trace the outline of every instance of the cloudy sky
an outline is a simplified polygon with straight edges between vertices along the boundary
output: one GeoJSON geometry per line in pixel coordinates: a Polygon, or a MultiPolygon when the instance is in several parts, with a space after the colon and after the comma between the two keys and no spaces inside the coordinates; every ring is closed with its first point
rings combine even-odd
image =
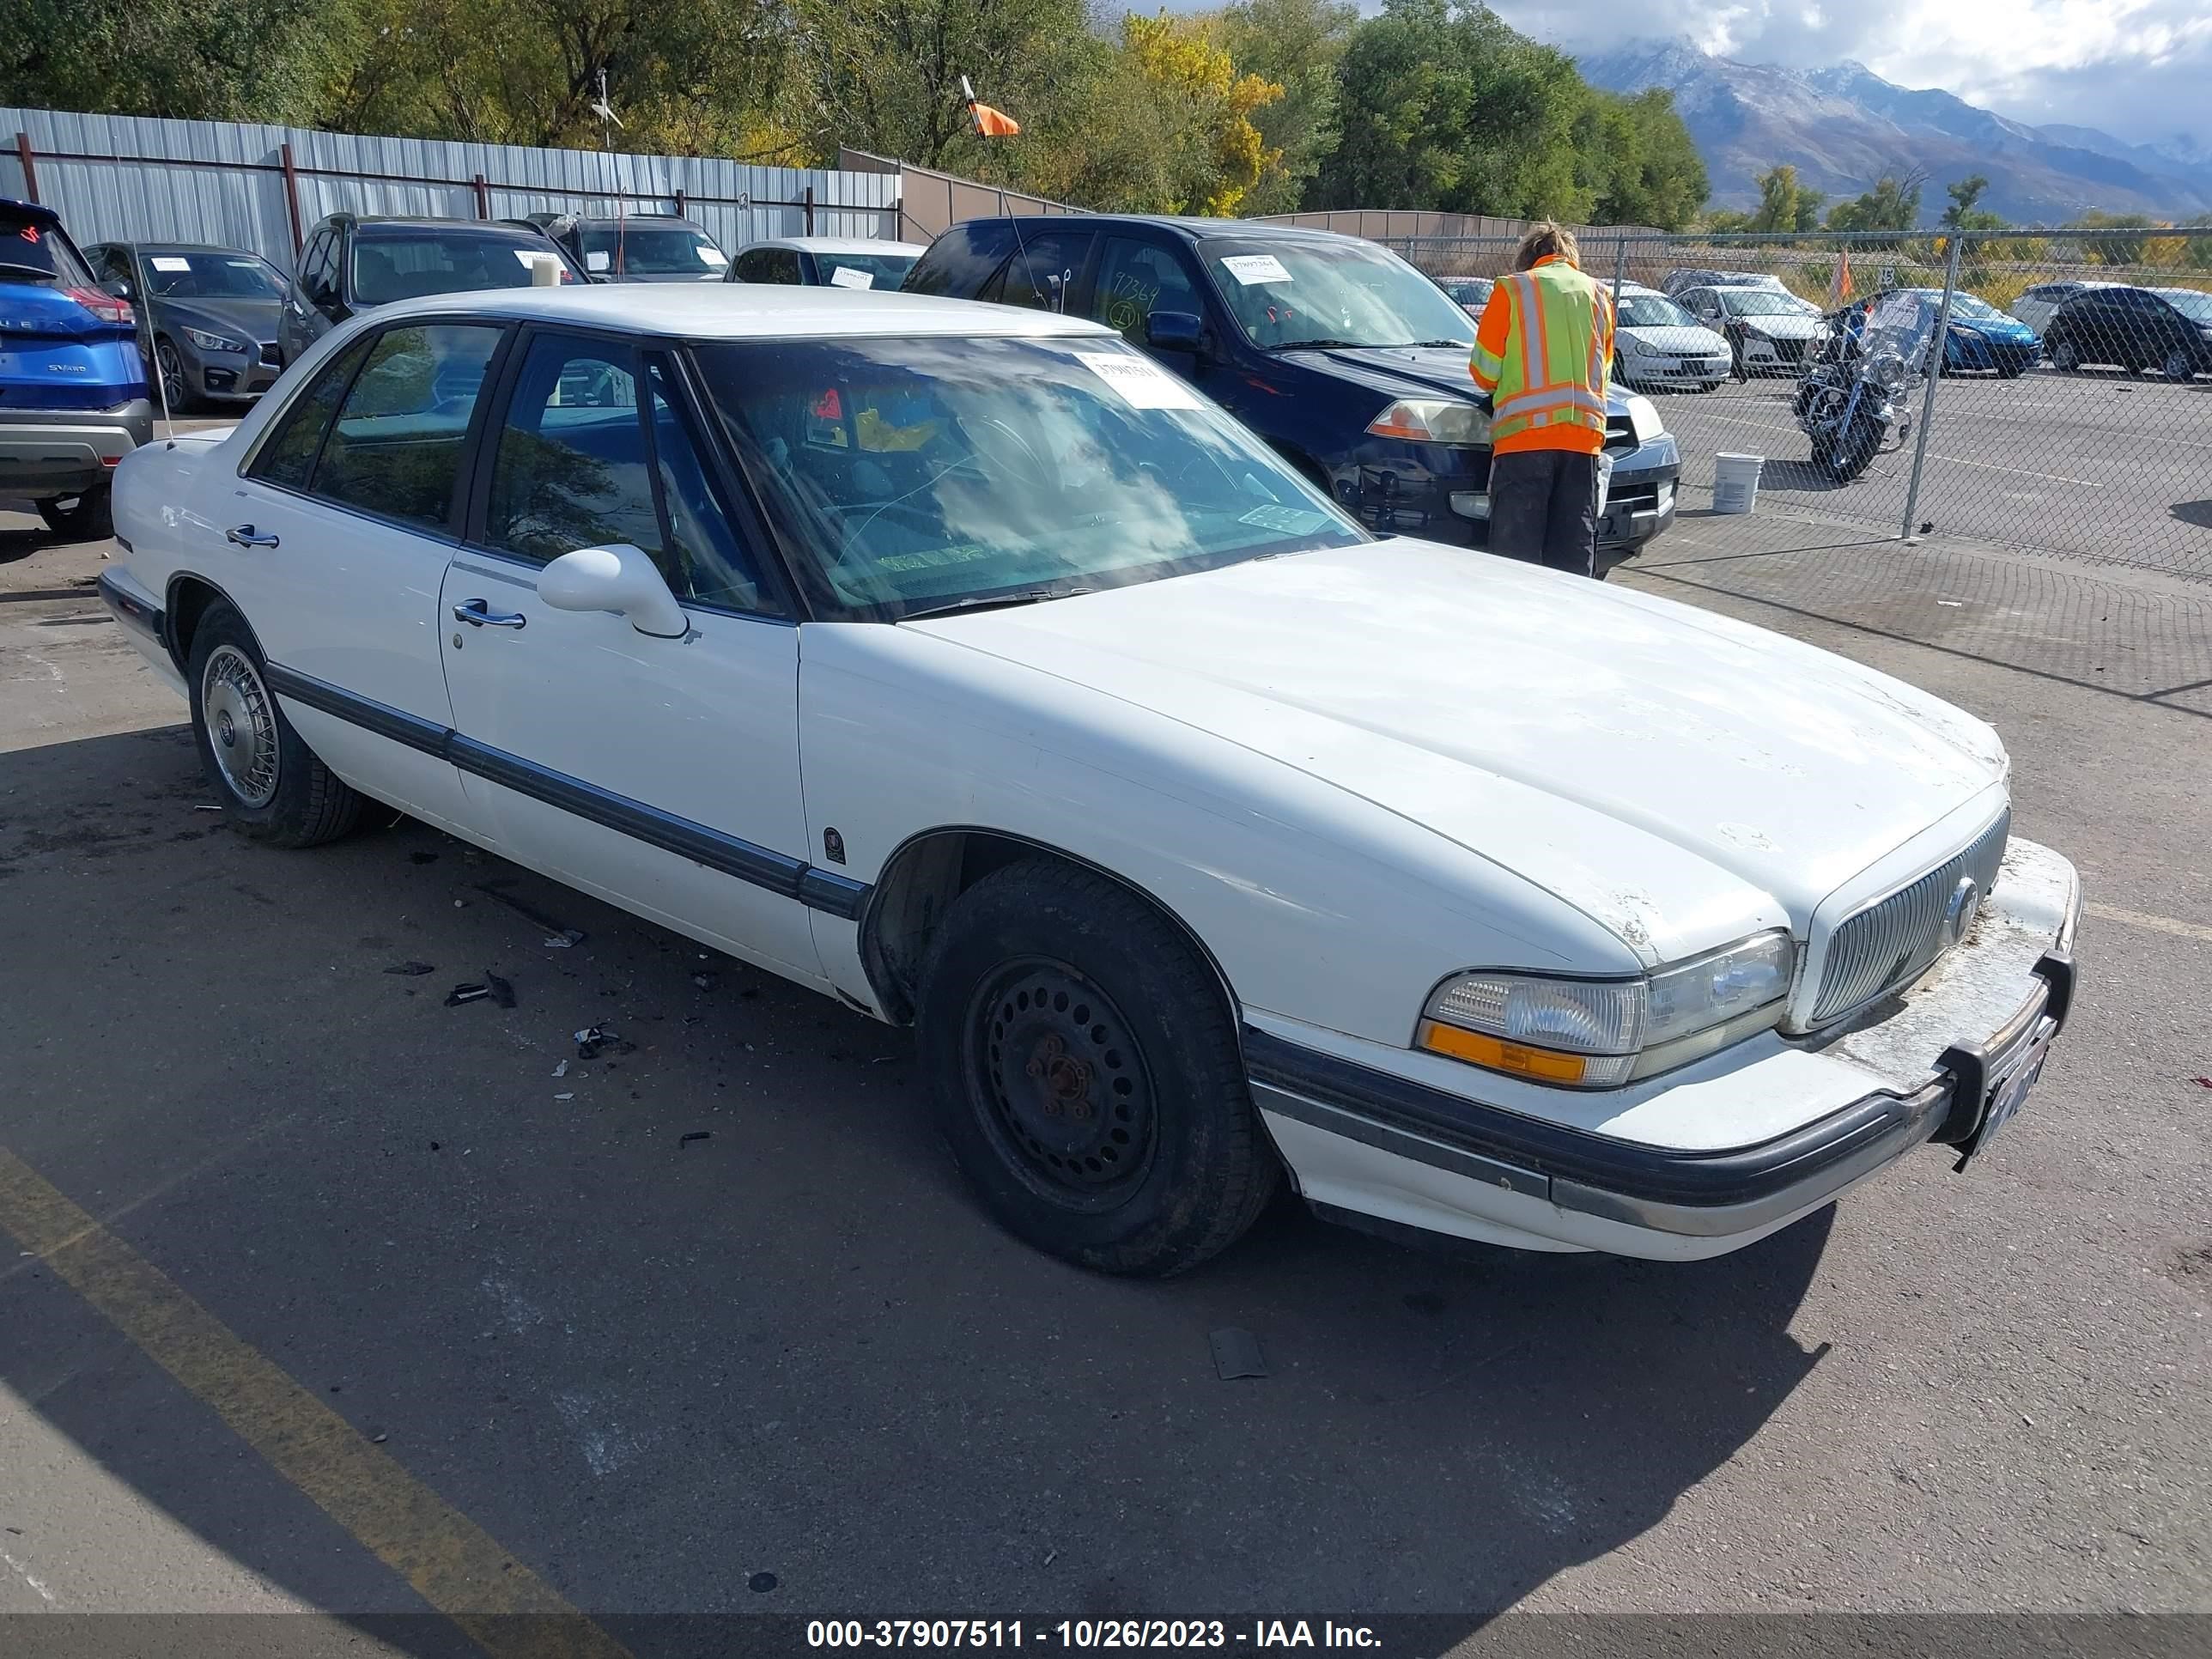
{"type": "Polygon", "coordinates": [[[1627,36],[1688,36],[1707,51],[1742,61],[1816,67],[1853,58],[1893,82],[1912,88],[1940,87],[2019,120],[2095,125],[2133,142],[2160,142],[2185,133],[2212,149],[2212,112],[2205,107],[2212,81],[2212,0],[1490,0],[1492,9],[1518,28],[1572,49],[1607,46],[1627,36]]]}

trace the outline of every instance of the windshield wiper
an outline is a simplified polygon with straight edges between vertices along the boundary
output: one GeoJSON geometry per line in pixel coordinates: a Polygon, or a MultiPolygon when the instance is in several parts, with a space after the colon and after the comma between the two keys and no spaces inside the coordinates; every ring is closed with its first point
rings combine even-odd
{"type": "Polygon", "coordinates": [[[1406,349],[1424,348],[1462,347],[1468,345],[1468,342],[1458,339],[1435,339],[1411,342],[1406,349]]]}
{"type": "Polygon", "coordinates": [[[1014,607],[1043,601],[1079,596],[1097,591],[1089,586],[1042,586],[1006,593],[972,596],[937,605],[904,612],[897,620],[903,622],[992,609],[1014,607]]]}
{"type": "Polygon", "coordinates": [[[1312,349],[1376,349],[1370,343],[1330,337],[1284,342],[1262,348],[1271,352],[1312,349]]]}

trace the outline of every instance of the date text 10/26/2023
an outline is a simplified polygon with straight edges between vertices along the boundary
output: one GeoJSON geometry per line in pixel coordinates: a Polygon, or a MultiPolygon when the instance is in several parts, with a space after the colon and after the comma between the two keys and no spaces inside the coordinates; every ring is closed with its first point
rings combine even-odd
{"type": "Polygon", "coordinates": [[[1039,1647],[1066,1650],[1205,1649],[1375,1649],[1382,1644],[1376,1632],[1364,1626],[1303,1620],[1067,1620],[902,1619],[809,1620],[806,1629],[807,1646],[817,1649],[857,1648],[963,1649],[1039,1647]]]}

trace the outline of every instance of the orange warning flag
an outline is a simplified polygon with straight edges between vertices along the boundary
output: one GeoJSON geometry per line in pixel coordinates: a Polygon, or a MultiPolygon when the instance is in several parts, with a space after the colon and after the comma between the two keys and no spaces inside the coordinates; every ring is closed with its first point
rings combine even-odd
{"type": "Polygon", "coordinates": [[[999,110],[982,103],[971,101],[969,105],[979,136],[986,137],[1018,136],[1022,131],[1018,123],[999,110]]]}

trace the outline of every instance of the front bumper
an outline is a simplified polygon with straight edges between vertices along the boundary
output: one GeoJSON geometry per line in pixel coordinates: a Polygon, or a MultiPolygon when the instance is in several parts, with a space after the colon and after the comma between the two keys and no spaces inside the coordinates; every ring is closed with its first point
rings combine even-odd
{"type": "MultiPolygon", "coordinates": [[[[1488,540],[1490,451],[1426,444],[1380,443],[1369,446],[1355,465],[1336,471],[1333,482],[1339,503],[1377,532],[1407,534],[1455,546],[1485,548],[1488,540]]],[[[1601,550],[1638,547],[1673,523],[1680,465],[1679,450],[1672,434],[1662,432],[1638,446],[1609,448],[1614,464],[1606,513],[1600,522],[1597,544],[1601,550]]]]}
{"type": "Polygon", "coordinates": [[[0,495],[42,499],[78,495],[112,477],[115,465],[133,449],[153,441],[154,413],[149,401],[140,398],[106,410],[44,410],[21,408],[0,410],[0,495]]]}
{"type": "Polygon", "coordinates": [[[1730,377],[1734,362],[1727,352],[1709,356],[1637,356],[1623,353],[1620,360],[1623,380],[1632,386],[1697,387],[1714,386],[1730,377]]]}
{"type": "Polygon", "coordinates": [[[2018,842],[2006,866],[2022,890],[1916,986],[1839,1036],[1794,1043],[1771,1037],[1741,1046],[1758,1053],[1662,1079],[1621,1121],[1694,1127],[1704,1098],[1743,1100],[1771,1090],[1752,1116],[1786,1127],[1735,1145],[1686,1133],[1673,1146],[1567,1121],[1594,1097],[1560,1102],[1549,1119],[1531,1109],[1547,1091],[1522,1089],[1515,1109],[1441,1085],[1452,1069],[1488,1093],[1497,1079],[1443,1061],[1416,1077],[1413,1055],[1387,1069],[1329,1037],[1337,1052],[1288,1039],[1283,1029],[1247,1025],[1246,1055],[1254,1095],[1303,1194],[1322,1212],[1522,1248],[1594,1250],[1656,1259],[1692,1260],[1737,1249],[1818,1208],[1914,1147],[1935,1141],[1972,1155],[1986,1138],[1994,1090],[2062,1030],[2074,1001],[2073,938],[2080,897],[2070,865],[2046,850],[2018,842]]]}
{"type": "Polygon", "coordinates": [[[1746,330],[1738,336],[1746,369],[1753,374],[1798,373],[1809,356],[1816,352],[1820,342],[1817,337],[1773,337],[1746,330]]]}

